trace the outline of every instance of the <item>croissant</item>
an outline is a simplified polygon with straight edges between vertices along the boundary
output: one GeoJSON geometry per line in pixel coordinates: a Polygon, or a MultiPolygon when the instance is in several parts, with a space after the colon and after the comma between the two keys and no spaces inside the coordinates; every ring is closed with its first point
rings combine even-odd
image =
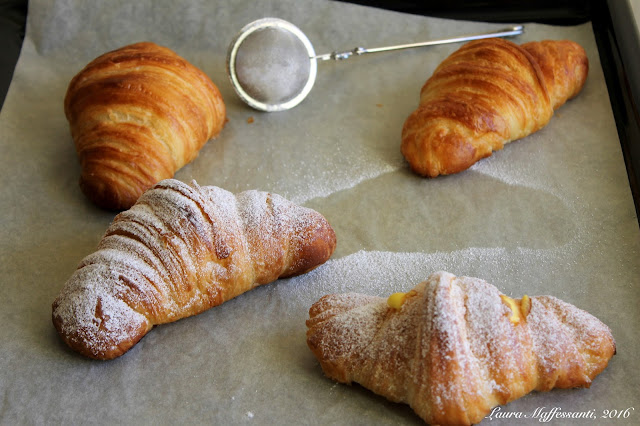
{"type": "Polygon", "coordinates": [[[133,207],[117,215],[100,242],[95,252],[84,258],[64,286],[52,306],[53,323],[64,342],[81,354],[96,359],[111,359],[122,355],[140,340],[154,325],[170,322],[203,312],[255,287],[278,279],[304,273],[325,262],[333,253],[336,243],[335,233],[324,217],[316,211],[296,205],[278,195],[259,191],[246,191],[236,195],[215,186],[188,185],[177,180],[169,179],[160,182],[142,195],[133,207]]]}
{"type": "Polygon", "coordinates": [[[80,189],[91,201],[100,207],[115,210],[122,210],[131,207],[142,193],[161,180],[173,177],[176,171],[194,159],[205,143],[220,132],[226,122],[226,109],[218,88],[203,72],[169,49],[150,42],[140,42],[109,52],[93,60],[71,80],[64,101],[64,108],[81,166],[80,189]]]}
{"type": "Polygon", "coordinates": [[[593,379],[604,369],[615,352],[615,342],[608,327],[590,314],[551,296],[527,297],[513,299],[502,294],[493,286],[482,280],[442,272],[436,273],[407,293],[394,294],[388,299],[354,293],[324,296],[309,309],[307,344],[319,361],[325,374],[336,381],[349,384],[355,382],[392,401],[407,403],[427,424],[477,424],[496,406],[510,402],[534,390],[547,391],[553,388],[589,387],[593,379]]]}
{"type": "Polygon", "coordinates": [[[507,40],[496,38],[469,42],[443,61],[421,89],[419,106],[406,120],[402,130],[401,151],[413,171],[420,175],[431,177],[456,173],[465,170],[478,161],[503,148],[504,144],[524,137],[544,127],[552,117],[554,110],[579,93],[585,82],[588,71],[588,60],[583,47],[571,41],[552,41],[530,42],[519,46],[507,40]]]}

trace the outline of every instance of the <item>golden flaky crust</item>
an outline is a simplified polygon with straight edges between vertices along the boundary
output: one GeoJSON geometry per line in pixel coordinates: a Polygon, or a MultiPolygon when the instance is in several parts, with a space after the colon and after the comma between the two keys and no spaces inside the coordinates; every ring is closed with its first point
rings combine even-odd
{"type": "Polygon", "coordinates": [[[64,101],[65,112],[81,165],[80,188],[90,200],[102,208],[121,210],[131,207],[142,193],[161,180],[173,177],[176,171],[194,159],[204,144],[220,132],[226,122],[226,109],[219,90],[206,74],[169,49],[150,42],[140,42],[107,53],[92,61],[71,80],[64,101]]]}
{"type": "Polygon", "coordinates": [[[553,111],[578,93],[584,84],[588,73],[588,60],[583,48],[573,41],[547,41],[526,43],[520,46],[507,40],[497,38],[469,42],[445,59],[436,69],[421,90],[419,107],[407,118],[402,130],[401,150],[413,171],[424,176],[432,177],[460,172],[503,147],[507,143],[524,137],[544,127],[552,117],[553,111]]]}
{"type": "Polygon", "coordinates": [[[107,230],[96,251],[85,258],[64,286],[53,305],[53,322],[61,337],[71,348],[91,358],[110,359],[122,355],[134,345],[155,325],[170,322],[203,312],[255,287],[278,279],[304,273],[325,262],[335,250],[336,236],[330,225],[319,212],[293,204],[277,194],[255,191],[246,191],[236,195],[217,187],[192,185],[171,179],[162,181],[143,194],[132,208],[119,214],[107,230]]]}
{"type": "Polygon", "coordinates": [[[409,404],[420,417],[430,424],[472,424],[480,422],[496,405],[505,404],[534,390],[547,391],[553,388],[588,387],[593,379],[604,369],[615,352],[615,342],[608,327],[590,314],[551,296],[529,297],[530,309],[524,309],[523,299],[511,300],[513,307],[506,303],[498,289],[482,280],[442,272],[436,273],[407,293],[401,307],[389,307],[386,299],[351,293],[324,296],[310,308],[306,341],[327,376],[342,383],[355,382],[392,401],[409,404]],[[518,323],[512,319],[516,308],[519,315],[518,323]]]}

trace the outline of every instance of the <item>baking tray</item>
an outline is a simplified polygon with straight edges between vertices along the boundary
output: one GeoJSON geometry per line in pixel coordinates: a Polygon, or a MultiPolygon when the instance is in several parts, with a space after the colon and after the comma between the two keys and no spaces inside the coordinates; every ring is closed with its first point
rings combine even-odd
{"type": "MultiPolygon", "coordinates": [[[[180,180],[198,179],[200,184],[226,184],[231,191],[242,185],[269,185],[289,192],[299,201],[328,215],[340,238],[334,258],[310,274],[258,288],[201,315],[157,328],[129,353],[113,362],[97,363],[74,354],[61,343],[51,324],[51,302],[80,259],[93,250],[113,216],[88,204],[77,188],[78,165],[60,103],[72,72],[68,64],[46,59],[74,48],[82,58],[69,58],[78,67],[123,32],[136,30],[123,15],[107,39],[80,46],[71,42],[57,49],[48,38],[28,39],[23,50],[36,65],[15,77],[8,99],[26,101],[19,114],[3,109],[0,122],[12,137],[0,139],[4,157],[21,161],[4,161],[3,209],[0,262],[2,364],[0,424],[202,423],[220,424],[421,424],[408,407],[392,404],[359,387],[340,386],[323,377],[303,338],[309,304],[328,292],[356,291],[383,296],[408,289],[437,269],[484,278],[509,295],[553,294],[589,311],[612,327],[620,352],[590,389],[531,395],[504,407],[509,412],[531,412],[543,405],[572,410],[621,410],[640,405],[639,374],[634,367],[640,346],[636,331],[640,282],[638,218],[626,184],[633,188],[635,100],[629,89],[635,86],[616,21],[626,14],[605,3],[557,2],[534,18],[522,1],[517,8],[497,1],[486,17],[479,2],[464,2],[469,15],[460,15],[460,2],[448,3],[453,9],[416,9],[424,4],[408,3],[413,13],[439,17],[496,21],[503,10],[505,21],[538,22],[570,26],[564,34],[579,34],[587,43],[594,66],[590,82],[575,102],[570,102],[544,130],[505,149],[463,174],[427,181],[411,176],[401,164],[396,142],[398,130],[425,79],[404,72],[401,79],[385,78],[394,89],[367,90],[387,68],[383,60],[359,58],[360,64],[328,66],[309,100],[286,115],[262,115],[246,109],[229,95],[230,120],[222,136],[204,149],[197,160],[178,173],[180,180]],[[587,137],[591,127],[573,128],[591,109],[603,113],[605,145],[590,140],[582,158],[566,167],[575,175],[549,170],[555,179],[537,175],[535,167],[548,165],[556,153],[571,163],[576,152],[576,133],[587,137]],[[393,166],[390,172],[356,182],[348,179],[367,175],[367,168],[331,168],[331,161],[358,160],[360,154],[393,166]],[[589,149],[604,157],[606,175],[589,176],[587,166],[598,166],[589,149]],[[324,192],[324,184],[334,182],[333,171],[353,185],[324,192]],[[296,142],[286,146],[285,126],[296,122],[296,142]],[[313,156],[321,143],[330,147],[327,159],[313,156]],[[224,176],[240,166],[245,175],[235,181],[224,176]],[[327,173],[306,181],[325,160],[327,173]],[[351,89],[356,75],[360,98],[353,100],[351,89]],[[333,119],[308,125],[315,114],[333,119]],[[495,205],[506,206],[510,214],[501,216],[495,205]],[[411,208],[398,208],[397,201],[411,201],[411,208]],[[336,114],[337,102],[348,107],[336,114]],[[542,227],[535,215],[546,217],[542,227]],[[253,178],[256,169],[265,177],[253,178]]],[[[296,15],[310,21],[319,48],[344,35],[335,24],[327,36],[315,11],[348,25],[344,41],[373,24],[385,25],[387,19],[413,23],[413,36],[424,35],[421,18],[384,14],[373,8],[347,9],[352,15],[345,19],[340,2],[300,1],[310,8],[296,15]]],[[[183,51],[221,81],[221,61],[205,48],[210,39],[184,39],[183,51]]],[[[269,11],[289,15],[295,2],[271,0],[269,11]]],[[[238,25],[246,23],[237,2],[220,0],[237,19],[238,25]]],[[[407,28],[386,27],[383,35],[404,38],[407,28]]],[[[431,19],[435,35],[458,30],[431,19]]],[[[429,66],[446,56],[447,48],[433,49],[429,66]]],[[[80,15],[62,9],[56,26],[80,15]]],[[[530,38],[558,29],[530,26],[530,38]]],[[[401,60],[420,65],[419,54],[407,54],[401,60]]],[[[634,417],[616,420],[610,424],[633,424],[634,417]]],[[[486,26],[469,21],[467,30],[486,26]]],[[[126,11],[130,2],[115,2],[126,11]]],[[[32,0],[43,9],[47,2],[32,0]]]]}

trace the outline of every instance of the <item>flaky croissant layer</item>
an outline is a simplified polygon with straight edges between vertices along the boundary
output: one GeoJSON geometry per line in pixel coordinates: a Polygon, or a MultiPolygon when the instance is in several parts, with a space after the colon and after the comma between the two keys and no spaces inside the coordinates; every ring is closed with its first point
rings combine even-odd
{"type": "Polygon", "coordinates": [[[309,313],[307,342],[327,376],[341,383],[356,382],[392,401],[408,403],[420,417],[430,424],[454,425],[479,423],[496,406],[519,398],[534,390],[547,391],[555,388],[588,387],[593,379],[604,369],[615,352],[615,342],[608,327],[590,314],[551,296],[511,299],[483,280],[440,272],[433,275],[406,294],[388,299],[352,293],[324,296],[312,306],[309,313]]]}
{"type": "Polygon", "coordinates": [[[150,42],[142,42],[126,46],[104,54],[92,61],[71,80],[64,101],[64,107],[82,169],[80,186],[84,194],[98,206],[109,209],[122,210],[131,207],[142,193],[161,180],[173,177],[176,171],[194,159],[207,141],[219,134],[226,122],[226,108],[218,88],[205,73],[169,49],[150,42]]]}
{"type": "Polygon", "coordinates": [[[53,322],[61,337],[70,347],[86,356],[99,359],[109,359],[122,355],[140,340],[153,326],[197,314],[262,284],[304,273],[325,262],[333,253],[336,243],[335,233],[324,217],[316,211],[296,205],[278,195],[259,191],[248,191],[235,195],[218,187],[190,185],[172,179],[162,181],[143,194],[132,208],[117,215],[100,242],[96,251],[85,258],[64,286],[53,304],[53,322]]]}
{"type": "Polygon", "coordinates": [[[546,41],[526,43],[520,46],[507,40],[496,38],[469,42],[453,53],[440,64],[421,89],[419,107],[406,119],[402,131],[401,150],[413,171],[421,175],[431,177],[456,173],[466,169],[481,159],[492,155],[493,151],[502,149],[505,144],[524,137],[544,127],[552,117],[553,111],[578,94],[585,82],[588,72],[588,60],[584,49],[576,43],[569,41],[546,41]]]}

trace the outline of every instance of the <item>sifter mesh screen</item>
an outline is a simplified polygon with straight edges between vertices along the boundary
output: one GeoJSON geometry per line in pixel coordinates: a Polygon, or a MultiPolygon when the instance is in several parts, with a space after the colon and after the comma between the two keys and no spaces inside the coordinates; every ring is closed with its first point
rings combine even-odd
{"type": "Polygon", "coordinates": [[[303,43],[293,34],[287,31],[276,28],[266,28],[255,31],[246,38],[238,48],[236,56],[236,71],[239,82],[248,95],[261,102],[270,104],[287,102],[301,93],[309,78],[311,64],[309,55],[303,43]]]}

